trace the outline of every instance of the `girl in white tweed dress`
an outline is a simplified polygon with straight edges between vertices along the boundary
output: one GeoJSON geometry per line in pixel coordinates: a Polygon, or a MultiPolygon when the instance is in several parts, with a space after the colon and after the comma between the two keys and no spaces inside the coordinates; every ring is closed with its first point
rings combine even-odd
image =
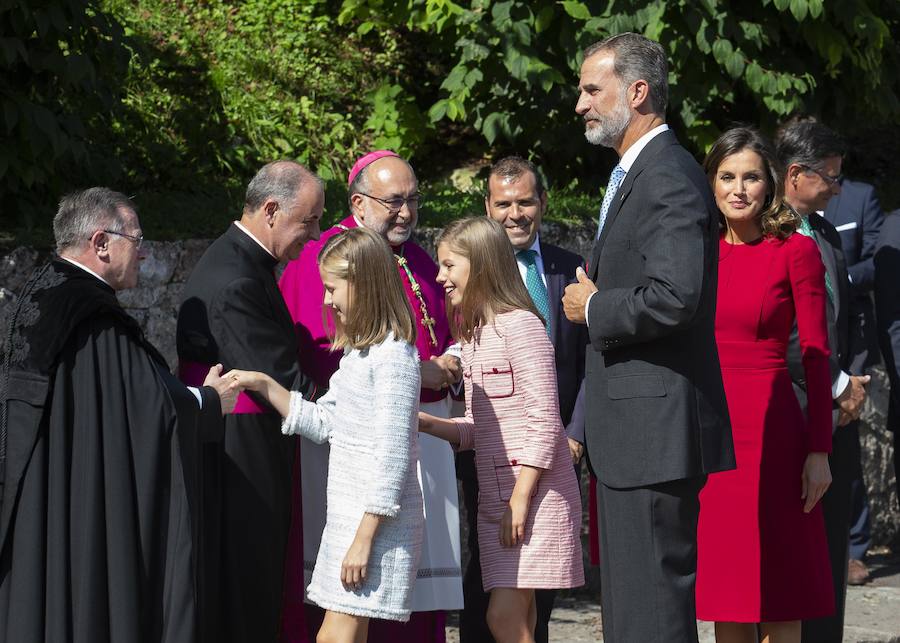
{"type": "Polygon", "coordinates": [[[318,640],[356,642],[365,641],[369,617],[405,621],[409,620],[412,590],[420,555],[424,525],[423,500],[417,477],[417,419],[420,381],[414,317],[406,299],[392,253],[383,238],[363,227],[349,229],[330,239],[319,254],[320,271],[325,288],[324,305],[334,316],[336,332],[332,347],[345,350],[339,369],[331,378],[329,391],[314,404],[287,390],[262,373],[233,370],[228,375],[242,387],[261,394],[283,415],[282,433],[302,435],[318,443],[330,442],[326,521],[307,597],[326,611],[318,640]]]}

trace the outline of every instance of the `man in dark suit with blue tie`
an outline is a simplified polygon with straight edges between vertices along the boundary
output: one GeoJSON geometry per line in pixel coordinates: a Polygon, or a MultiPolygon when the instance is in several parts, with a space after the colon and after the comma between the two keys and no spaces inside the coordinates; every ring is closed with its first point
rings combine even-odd
{"type": "MultiPolygon", "coordinates": [[[[840,237],[849,277],[849,303],[848,308],[850,375],[865,375],[879,360],[879,353],[872,296],[875,277],[874,256],[884,215],[873,186],[866,183],[843,179],[839,193],[830,199],[824,213],[825,219],[834,226],[840,237]]],[[[858,436],[858,422],[851,422],[843,430],[857,435],[857,440],[852,441],[856,451],[852,456],[853,476],[851,487],[850,546],[848,572],[848,584],[859,585],[868,581],[869,573],[863,561],[871,541],[868,501],[862,470],[858,436]]]]}
{"type": "Polygon", "coordinates": [[[579,273],[579,283],[568,286],[563,302],[566,316],[573,322],[587,324],[589,343],[586,353],[585,398],[585,442],[589,466],[598,479],[597,489],[601,552],[601,596],[604,639],[612,643],[697,643],[694,596],[700,491],[709,473],[735,468],[731,431],[714,333],[719,238],[718,215],[706,175],[665,124],[668,68],[663,47],[637,34],[619,34],[587,48],[581,68],[577,112],[585,121],[587,141],[615,149],[621,160],[612,173],[601,208],[597,237],[586,274],[579,273]]]}
{"type": "MultiPolygon", "coordinates": [[[[510,156],[499,161],[491,167],[485,201],[486,214],[504,227],[516,253],[520,274],[538,310],[548,323],[548,333],[555,350],[555,356],[560,414],[566,430],[573,463],[577,469],[583,453],[584,431],[583,400],[584,354],[587,338],[584,326],[570,322],[563,313],[561,301],[566,286],[576,281],[576,270],[584,264],[581,256],[541,240],[539,234],[542,218],[547,206],[547,194],[542,181],[533,164],[517,156],[510,156]]],[[[460,643],[489,643],[493,640],[485,620],[488,598],[482,587],[476,532],[477,480],[472,470],[471,475],[461,475],[469,525],[469,545],[470,557],[464,580],[465,607],[460,618],[460,643]]],[[[548,627],[556,591],[539,589],[536,593],[537,619],[534,636],[536,643],[547,643],[548,627]]],[[[467,466],[464,453],[458,455],[458,471],[467,466]]]]}

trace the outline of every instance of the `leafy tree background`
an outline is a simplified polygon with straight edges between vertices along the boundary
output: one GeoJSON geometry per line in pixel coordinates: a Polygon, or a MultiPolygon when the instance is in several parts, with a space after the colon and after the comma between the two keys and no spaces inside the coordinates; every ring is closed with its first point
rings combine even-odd
{"type": "Polygon", "coordinates": [[[900,207],[896,154],[900,146],[900,4],[893,0],[615,0],[600,2],[561,1],[337,0],[31,0],[0,0],[0,243],[48,243],[55,201],[68,189],[104,183],[135,195],[147,235],[156,239],[216,235],[240,208],[243,187],[261,163],[276,158],[297,158],[328,180],[328,217],[339,216],[345,204],[344,177],[355,156],[372,147],[390,147],[410,157],[423,181],[425,221],[436,223],[479,208],[477,172],[496,156],[513,152],[534,158],[553,190],[551,215],[568,221],[593,216],[615,155],[587,144],[574,108],[581,49],[592,42],[620,31],[637,31],[662,42],[671,57],[669,122],[699,158],[721,131],[736,122],[755,123],[770,133],[791,114],[812,114],[848,136],[855,150],[846,163],[848,174],[875,183],[887,208],[900,207]],[[475,176],[471,192],[458,190],[475,176]]]}

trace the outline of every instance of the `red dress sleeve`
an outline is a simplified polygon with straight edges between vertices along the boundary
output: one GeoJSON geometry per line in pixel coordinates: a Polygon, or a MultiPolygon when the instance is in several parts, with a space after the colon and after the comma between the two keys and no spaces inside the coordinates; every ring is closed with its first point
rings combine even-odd
{"type": "Polygon", "coordinates": [[[825,268],[815,241],[799,234],[793,234],[786,244],[789,250],[789,274],[796,317],[802,360],[807,382],[807,412],[809,452],[832,452],[832,405],[828,334],[826,308],[825,268]]]}

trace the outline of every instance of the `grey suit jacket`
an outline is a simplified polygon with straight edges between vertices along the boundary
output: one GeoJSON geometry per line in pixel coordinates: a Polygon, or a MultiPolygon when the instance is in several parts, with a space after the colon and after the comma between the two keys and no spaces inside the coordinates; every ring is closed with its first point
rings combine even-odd
{"type": "Polygon", "coordinates": [[[599,290],[591,299],[588,311],[589,344],[586,356],[586,443],[591,469],[606,486],[618,488],[633,487],[699,476],[735,467],[731,431],[714,333],[718,248],[718,216],[706,177],[694,159],[678,143],[672,131],[655,136],[640,153],[617,192],[589,263],[589,275],[599,290]]]}
{"type": "MultiPolygon", "coordinates": [[[[827,298],[826,309],[830,355],[829,360],[833,385],[837,381],[840,372],[849,370],[851,356],[848,347],[850,337],[848,317],[849,301],[849,283],[845,259],[841,246],[841,237],[832,224],[816,213],[811,213],[808,218],[810,225],[817,237],[815,237],[826,272],[832,284],[833,297],[827,298]]],[[[805,371],[803,367],[797,326],[795,321],[788,346],[787,357],[788,370],[794,383],[795,391],[802,408],[806,408],[806,382],[805,371]]],[[[835,410],[833,429],[837,426],[838,414],[835,410]]]]}

